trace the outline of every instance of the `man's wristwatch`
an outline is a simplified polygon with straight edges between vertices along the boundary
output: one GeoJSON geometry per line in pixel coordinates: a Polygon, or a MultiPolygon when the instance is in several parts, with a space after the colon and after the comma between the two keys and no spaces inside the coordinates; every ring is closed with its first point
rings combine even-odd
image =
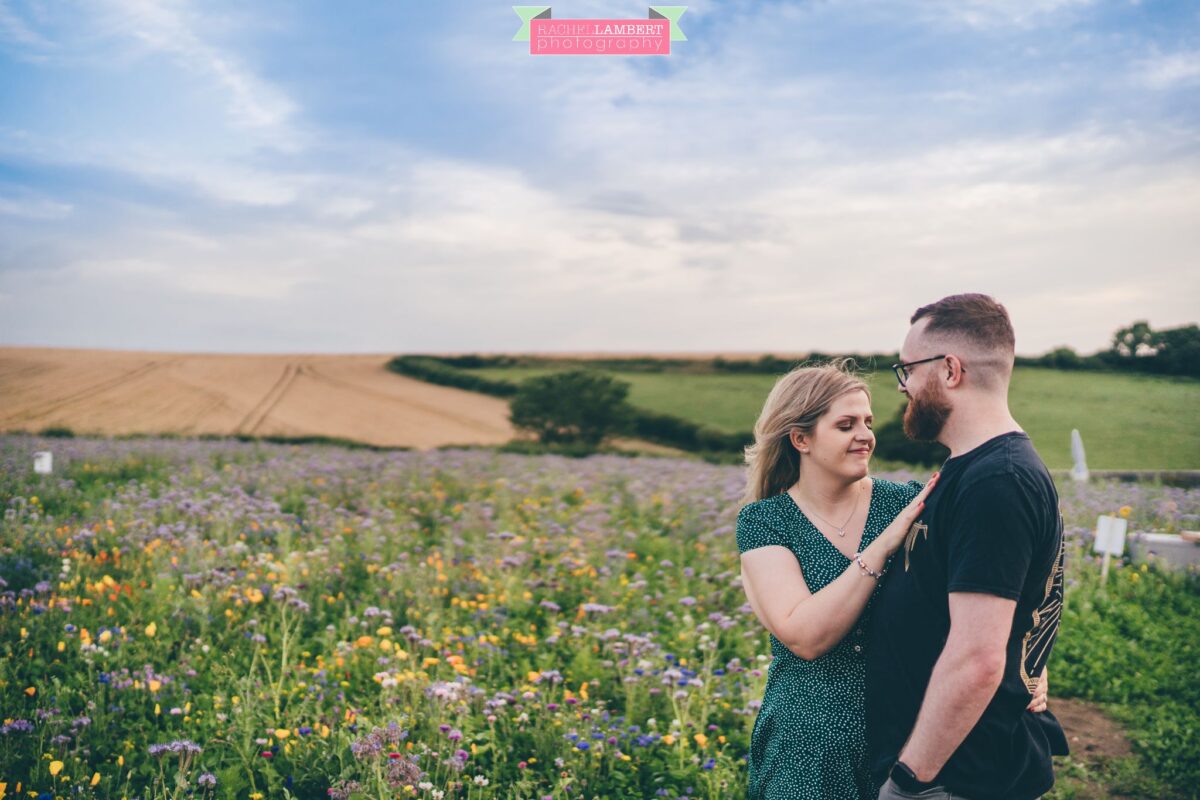
{"type": "Polygon", "coordinates": [[[933,788],[939,784],[935,782],[924,782],[918,779],[913,770],[898,759],[890,771],[890,777],[897,787],[904,791],[911,793],[918,793],[933,788]]]}

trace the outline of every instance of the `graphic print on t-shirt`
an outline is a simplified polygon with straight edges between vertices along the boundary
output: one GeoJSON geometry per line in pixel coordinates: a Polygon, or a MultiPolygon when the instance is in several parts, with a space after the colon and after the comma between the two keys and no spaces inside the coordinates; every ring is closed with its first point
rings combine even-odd
{"type": "Polygon", "coordinates": [[[911,525],[906,537],[904,545],[905,552],[904,557],[904,568],[907,573],[910,565],[910,555],[919,535],[926,540],[928,537],[928,525],[918,520],[911,525]]]}
{"type": "Polygon", "coordinates": [[[1023,637],[1021,659],[1021,676],[1030,692],[1034,694],[1040,676],[1046,664],[1059,626],[1063,604],[1065,541],[1061,539],[1054,565],[1046,581],[1044,598],[1038,608],[1033,611],[1030,628],[1023,637]]]}

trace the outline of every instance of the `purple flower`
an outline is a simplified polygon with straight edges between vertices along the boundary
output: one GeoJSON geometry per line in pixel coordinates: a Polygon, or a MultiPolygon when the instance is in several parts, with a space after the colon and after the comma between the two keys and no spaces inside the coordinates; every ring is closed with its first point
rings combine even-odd
{"type": "Polygon", "coordinates": [[[197,744],[189,740],[175,740],[169,743],[163,744],[153,744],[148,747],[147,751],[150,756],[157,757],[166,755],[170,753],[174,753],[182,755],[194,755],[202,752],[202,748],[197,744]]]}

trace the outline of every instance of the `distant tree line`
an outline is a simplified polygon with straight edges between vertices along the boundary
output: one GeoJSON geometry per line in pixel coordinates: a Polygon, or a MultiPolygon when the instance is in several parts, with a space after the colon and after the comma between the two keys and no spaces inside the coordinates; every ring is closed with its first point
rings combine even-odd
{"type": "Polygon", "coordinates": [[[1147,321],[1138,321],[1115,332],[1109,349],[1090,355],[1081,355],[1069,347],[1059,347],[1037,358],[1018,357],[1017,364],[1021,366],[1039,366],[1067,370],[1112,370],[1195,377],[1200,377],[1200,327],[1195,324],[1157,330],[1152,329],[1147,321]]]}
{"type": "MultiPolygon", "coordinates": [[[[1147,321],[1138,321],[1115,332],[1109,348],[1090,355],[1080,354],[1070,347],[1059,347],[1039,356],[1017,356],[1016,365],[1073,370],[1112,370],[1200,377],[1200,327],[1195,324],[1154,330],[1147,321]]],[[[668,372],[758,374],[780,375],[803,362],[824,362],[837,357],[852,357],[860,368],[870,371],[886,369],[899,358],[897,353],[826,353],[814,351],[801,358],[783,358],[770,354],[751,359],[717,357],[710,359],[636,357],[588,359],[589,368],[612,371],[660,373],[668,372]]],[[[410,356],[393,359],[393,370],[435,382],[507,397],[515,395],[517,385],[511,382],[485,379],[458,371],[491,367],[578,367],[580,360],[569,356],[473,355],[443,356],[410,356]]]]}

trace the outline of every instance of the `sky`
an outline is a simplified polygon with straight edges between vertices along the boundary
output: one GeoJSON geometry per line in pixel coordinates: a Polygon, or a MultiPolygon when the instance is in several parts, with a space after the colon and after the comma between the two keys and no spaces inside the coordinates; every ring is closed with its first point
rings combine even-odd
{"type": "MultiPolygon", "coordinates": [[[[1063,344],[1088,353],[1107,347],[1114,330],[1140,318],[1164,328],[1200,320],[1200,3],[1120,0],[889,0],[878,2],[699,2],[688,6],[670,56],[531,56],[512,6],[478,0],[438,3],[184,0],[0,0],[0,344],[211,352],[895,351],[914,308],[954,292],[985,291],[1005,304],[1014,320],[1018,353],[1035,354],[1063,344]]],[[[619,0],[574,0],[552,6],[553,18],[647,18],[647,6],[619,0]]]]}

